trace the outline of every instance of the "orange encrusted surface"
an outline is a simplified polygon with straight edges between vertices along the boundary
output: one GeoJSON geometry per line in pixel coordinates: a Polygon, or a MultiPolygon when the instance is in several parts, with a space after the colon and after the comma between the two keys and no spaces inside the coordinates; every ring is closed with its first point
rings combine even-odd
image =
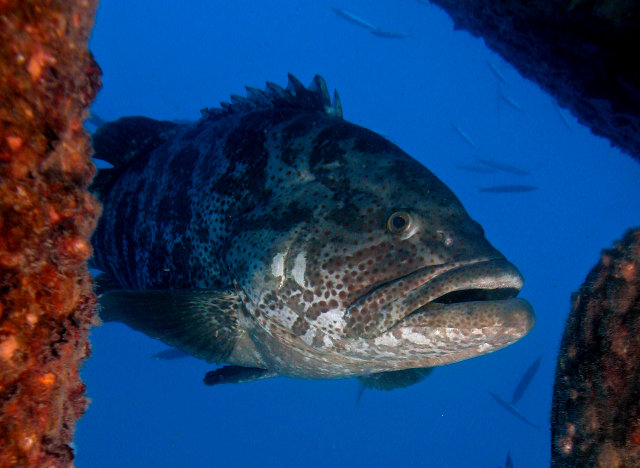
{"type": "Polygon", "coordinates": [[[86,409],[87,403],[79,373],[81,363],[89,354],[88,329],[95,320],[94,309],[96,301],[86,263],[91,254],[89,239],[100,212],[99,203],[87,192],[87,186],[94,174],[89,137],[81,125],[100,85],[100,70],[86,46],[98,3],[93,0],[56,0],[52,1],[0,0],[0,448],[0,466],[72,466],[73,452],[69,446],[76,421],[86,409]]]}

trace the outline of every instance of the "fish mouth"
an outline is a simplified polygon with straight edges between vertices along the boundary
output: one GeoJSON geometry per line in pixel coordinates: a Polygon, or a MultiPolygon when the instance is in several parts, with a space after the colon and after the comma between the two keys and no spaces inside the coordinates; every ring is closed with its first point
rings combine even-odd
{"type": "Polygon", "coordinates": [[[444,305],[468,302],[487,301],[498,301],[511,298],[516,297],[520,289],[515,287],[501,287],[496,289],[488,289],[474,288],[458,290],[446,293],[443,295],[431,301],[431,304],[442,304],[444,305]]]}
{"type": "Polygon", "coordinates": [[[533,327],[534,319],[532,308],[527,301],[516,297],[523,285],[522,275],[513,264],[502,257],[477,259],[421,268],[411,273],[378,286],[361,297],[348,307],[346,317],[348,325],[361,337],[372,338],[399,327],[447,327],[454,328],[469,327],[482,328],[493,327],[512,342],[523,336],[533,327]]]}

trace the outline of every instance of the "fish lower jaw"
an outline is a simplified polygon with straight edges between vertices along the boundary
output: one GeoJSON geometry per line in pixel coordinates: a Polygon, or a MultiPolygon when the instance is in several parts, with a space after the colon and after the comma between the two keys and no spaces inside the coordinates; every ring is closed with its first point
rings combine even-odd
{"type": "Polygon", "coordinates": [[[525,335],[530,327],[526,325],[514,328],[499,326],[471,327],[467,328],[433,327],[428,329],[415,327],[400,327],[375,339],[374,344],[378,354],[390,368],[395,369],[414,367],[423,367],[440,366],[491,353],[512,344],[525,335]]]}
{"type": "Polygon", "coordinates": [[[515,299],[523,285],[523,278],[517,269],[503,257],[486,261],[467,264],[449,270],[428,282],[409,291],[389,304],[390,311],[387,315],[398,319],[394,325],[382,331],[388,331],[399,326],[432,326],[434,315],[442,326],[459,326],[459,322],[472,322],[471,326],[484,326],[503,322],[510,309],[517,310],[523,307],[532,315],[532,309],[525,300],[522,304],[515,299]]]}
{"type": "Polygon", "coordinates": [[[493,328],[505,334],[521,337],[527,334],[533,327],[535,323],[535,316],[531,305],[525,299],[514,297],[504,299],[457,302],[451,303],[431,302],[421,307],[396,324],[390,331],[400,328],[413,327],[426,330],[439,328],[466,329],[478,329],[493,328]]]}

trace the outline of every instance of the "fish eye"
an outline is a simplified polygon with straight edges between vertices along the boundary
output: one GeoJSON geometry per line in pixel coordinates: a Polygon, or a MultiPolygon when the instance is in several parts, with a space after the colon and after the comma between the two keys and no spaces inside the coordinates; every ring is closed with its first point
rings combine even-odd
{"type": "Polygon", "coordinates": [[[411,218],[409,214],[402,211],[398,211],[391,214],[387,221],[387,228],[391,233],[395,234],[399,234],[405,232],[410,228],[411,222],[411,218]]]}

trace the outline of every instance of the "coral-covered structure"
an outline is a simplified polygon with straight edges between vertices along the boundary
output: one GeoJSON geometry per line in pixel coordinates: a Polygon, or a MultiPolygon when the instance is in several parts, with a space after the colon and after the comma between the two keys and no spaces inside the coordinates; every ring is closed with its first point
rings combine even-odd
{"type": "Polygon", "coordinates": [[[640,466],[640,228],[628,231],[613,249],[603,251],[600,262],[589,274],[585,283],[573,299],[573,306],[566,326],[558,359],[553,398],[552,421],[552,468],[581,467],[629,468],[640,466]]]}
{"type": "Polygon", "coordinates": [[[566,107],[596,134],[607,138],[614,144],[640,161],[640,69],[638,65],[638,52],[640,45],[640,2],[633,0],[550,0],[542,1],[520,0],[501,1],[489,0],[430,0],[446,10],[453,19],[456,28],[466,29],[474,35],[483,37],[487,45],[512,64],[523,76],[536,82],[545,90],[554,96],[562,107],[566,107]]]}
{"type": "Polygon", "coordinates": [[[91,254],[89,239],[99,214],[99,205],[86,189],[95,170],[90,158],[90,141],[81,124],[100,84],[100,71],[86,47],[95,14],[96,0],[0,0],[0,466],[48,467],[71,466],[74,452],[69,448],[76,419],[86,410],[87,402],[78,372],[81,361],[89,355],[88,329],[94,318],[93,312],[95,301],[86,262],[91,254]]]}

